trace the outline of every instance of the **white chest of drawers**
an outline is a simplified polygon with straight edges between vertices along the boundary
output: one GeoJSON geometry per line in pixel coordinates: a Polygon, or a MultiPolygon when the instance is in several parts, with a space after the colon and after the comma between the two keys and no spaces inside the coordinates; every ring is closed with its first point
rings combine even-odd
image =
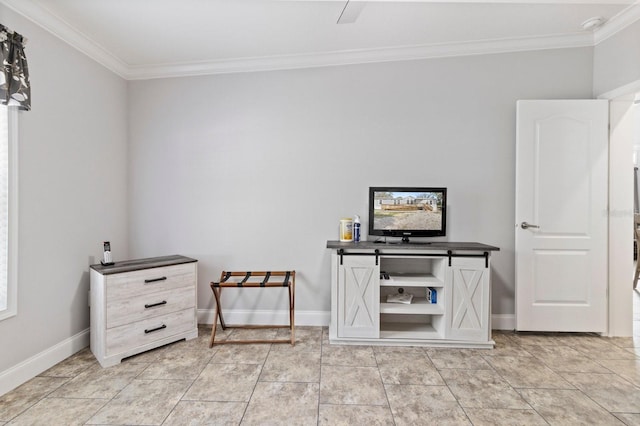
{"type": "Polygon", "coordinates": [[[111,266],[90,265],[90,334],[91,350],[103,367],[119,364],[123,358],[182,339],[191,339],[197,337],[197,314],[196,310],[197,260],[182,256],[169,256],[118,262],[111,266]]]}

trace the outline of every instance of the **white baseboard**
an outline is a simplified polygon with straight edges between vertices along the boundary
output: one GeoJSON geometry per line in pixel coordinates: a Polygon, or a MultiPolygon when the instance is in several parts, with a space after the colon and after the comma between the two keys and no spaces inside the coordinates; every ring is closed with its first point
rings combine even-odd
{"type": "MultiPolygon", "coordinates": [[[[289,318],[289,310],[283,310],[276,311],[268,310],[223,310],[223,316],[225,323],[232,325],[238,325],[242,324],[251,325],[284,325],[288,324],[289,318]]],[[[295,314],[295,325],[300,326],[328,326],[330,321],[330,311],[297,311],[295,314]]],[[[213,324],[214,320],[214,313],[213,309],[198,309],[198,324],[213,324]]]]}
{"type": "Polygon", "coordinates": [[[89,328],[41,352],[18,364],[0,373],[0,396],[12,390],[72,355],[76,353],[89,345],[89,328]]]}
{"type": "Polygon", "coordinates": [[[492,314],[492,329],[497,330],[515,330],[516,323],[514,314],[492,314]]]}

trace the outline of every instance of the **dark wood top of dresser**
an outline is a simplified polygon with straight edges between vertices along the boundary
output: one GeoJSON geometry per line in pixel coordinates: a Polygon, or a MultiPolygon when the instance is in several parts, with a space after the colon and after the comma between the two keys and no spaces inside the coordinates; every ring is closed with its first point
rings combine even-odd
{"type": "Polygon", "coordinates": [[[101,274],[105,275],[129,272],[133,271],[180,264],[196,262],[198,261],[195,259],[179,255],[171,255],[169,256],[158,257],[121,261],[107,266],[99,264],[90,265],[90,268],[95,270],[101,274]]]}

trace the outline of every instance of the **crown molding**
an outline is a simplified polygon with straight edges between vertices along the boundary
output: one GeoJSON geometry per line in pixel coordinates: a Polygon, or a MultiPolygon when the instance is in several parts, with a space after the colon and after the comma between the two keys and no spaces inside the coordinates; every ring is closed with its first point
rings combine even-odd
{"type": "Polygon", "coordinates": [[[327,52],[308,54],[245,58],[241,58],[219,61],[198,62],[142,67],[131,67],[126,77],[130,80],[140,80],[171,77],[253,72],[361,64],[438,58],[538,50],[593,46],[593,35],[589,33],[578,33],[572,35],[550,36],[545,37],[492,40],[431,45],[425,45],[327,52]]]}
{"type": "Polygon", "coordinates": [[[127,64],[96,42],[85,35],[70,24],[50,11],[28,0],[0,0],[1,3],[52,34],[121,77],[126,78],[129,68],[127,64]]]}
{"type": "Polygon", "coordinates": [[[640,19],[640,2],[636,2],[614,17],[594,32],[577,32],[572,34],[537,37],[474,41],[442,44],[392,47],[386,48],[349,50],[308,54],[239,58],[223,60],[169,64],[157,64],[146,66],[137,66],[128,64],[49,10],[29,0],[0,0],[0,2],[78,50],[121,77],[128,80],[136,80],[188,76],[281,70],[372,63],[451,57],[579,47],[592,47],[640,19]]]}
{"type": "Polygon", "coordinates": [[[637,1],[632,4],[606,22],[605,24],[594,32],[594,46],[600,43],[624,29],[633,24],[640,19],[640,2],[637,1]]]}

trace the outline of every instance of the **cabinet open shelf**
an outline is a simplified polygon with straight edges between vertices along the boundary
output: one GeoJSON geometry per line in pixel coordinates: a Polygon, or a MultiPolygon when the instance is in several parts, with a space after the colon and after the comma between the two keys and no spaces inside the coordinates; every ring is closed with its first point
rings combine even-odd
{"type": "Polygon", "coordinates": [[[385,303],[386,298],[382,299],[380,305],[380,313],[385,314],[444,314],[444,309],[442,305],[429,303],[426,298],[422,298],[414,297],[411,304],[393,303],[385,303]]]}
{"type": "Polygon", "coordinates": [[[389,273],[389,279],[380,279],[380,286],[392,286],[399,287],[397,286],[412,287],[444,287],[444,282],[431,274],[411,274],[393,273],[389,273]]]}
{"type": "Polygon", "coordinates": [[[441,334],[430,324],[403,322],[389,322],[380,324],[380,338],[399,338],[403,339],[407,338],[412,339],[427,339],[442,338],[441,334]]]}

